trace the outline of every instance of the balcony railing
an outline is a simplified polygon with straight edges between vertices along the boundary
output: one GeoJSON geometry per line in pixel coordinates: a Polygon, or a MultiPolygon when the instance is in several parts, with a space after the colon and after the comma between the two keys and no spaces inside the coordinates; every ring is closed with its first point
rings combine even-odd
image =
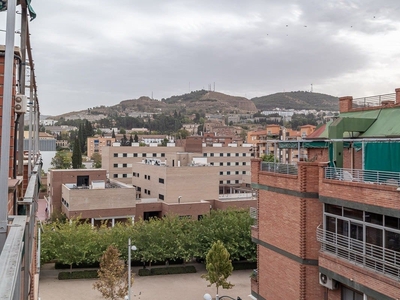
{"type": "Polygon", "coordinates": [[[353,99],[353,103],[360,107],[367,107],[380,106],[382,105],[382,101],[396,101],[396,96],[395,92],[390,94],[386,94],[373,96],[358,98],[353,99]]]}
{"type": "Polygon", "coordinates": [[[34,291],[29,291],[29,284],[33,279],[32,271],[35,270],[38,272],[38,266],[33,266],[33,253],[36,253],[35,244],[35,225],[38,195],[38,191],[39,179],[41,168],[40,164],[37,164],[34,169],[30,178],[26,192],[23,200],[17,203],[26,207],[26,215],[9,216],[9,229],[5,243],[0,255],[0,299],[12,300],[21,299],[28,299],[28,293],[34,293],[34,291]]]}
{"type": "Polygon", "coordinates": [[[293,175],[297,175],[298,173],[298,168],[297,164],[285,164],[281,163],[265,162],[261,162],[261,171],[271,172],[276,173],[293,175]]]}
{"type": "Polygon", "coordinates": [[[326,167],[325,170],[325,178],[328,179],[339,180],[353,182],[372,183],[376,184],[396,186],[400,186],[400,173],[398,172],[375,171],[371,170],[349,169],[340,168],[326,167]]]}
{"type": "Polygon", "coordinates": [[[345,236],[341,235],[325,230],[319,226],[317,229],[317,239],[321,244],[321,251],[326,252],[335,256],[349,261],[361,267],[367,268],[379,273],[389,276],[399,281],[400,281],[400,252],[395,251],[345,236]]]}

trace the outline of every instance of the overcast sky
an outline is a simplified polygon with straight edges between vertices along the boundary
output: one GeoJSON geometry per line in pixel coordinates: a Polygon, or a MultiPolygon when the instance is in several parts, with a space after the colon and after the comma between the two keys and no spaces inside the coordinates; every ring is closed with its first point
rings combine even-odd
{"type": "MultiPolygon", "coordinates": [[[[62,1],[33,0],[32,4],[38,17],[30,23],[32,45],[42,114],[54,115],[101,105],[114,105],[123,100],[147,96],[159,99],[213,86],[218,92],[250,98],[285,91],[310,90],[313,83],[313,91],[338,96],[350,95],[357,97],[391,93],[400,86],[400,0],[360,0],[356,1],[338,0],[200,0],[99,0],[95,1],[75,0],[62,1]]],[[[6,12],[0,14],[2,29],[5,29],[6,12]]],[[[4,40],[4,32],[0,36],[4,40]]]]}

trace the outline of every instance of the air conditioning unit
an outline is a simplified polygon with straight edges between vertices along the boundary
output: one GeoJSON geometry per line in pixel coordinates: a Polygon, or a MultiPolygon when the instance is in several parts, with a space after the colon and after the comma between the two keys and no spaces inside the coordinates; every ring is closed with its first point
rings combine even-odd
{"type": "Polygon", "coordinates": [[[333,279],[322,273],[319,273],[319,281],[320,285],[321,285],[331,290],[334,290],[338,288],[338,282],[333,279]]]}
{"type": "Polygon", "coordinates": [[[15,99],[15,113],[20,114],[26,113],[27,109],[27,96],[20,94],[16,94],[15,99]]]}

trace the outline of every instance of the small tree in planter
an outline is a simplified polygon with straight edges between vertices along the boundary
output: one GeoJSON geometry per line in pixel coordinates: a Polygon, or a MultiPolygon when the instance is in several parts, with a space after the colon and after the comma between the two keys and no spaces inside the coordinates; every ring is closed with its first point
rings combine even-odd
{"type": "Polygon", "coordinates": [[[233,268],[229,253],[224,246],[222,242],[218,240],[218,241],[213,244],[206,257],[206,265],[207,273],[201,276],[201,277],[206,279],[210,283],[208,286],[216,285],[217,291],[217,297],[218,295],[219,287],[222,287],[224,289],[229,289],[235,286],[226,280],[232,274],[233,268]]]}
{"type": "MultiPolygon", "coordinates": [[[[98,272],[99,280],[93,284],[93,288],[98,290],[102,295],[106,299],[115,300],[124,298],[127,294],[129,289],[128,282],[128,275],[124,261],[119,258],[120,254],[117,248],[111,245],[110,245],[105,252],[102,257],[100,263],[100,269],[98,272]]],[[[133,277],[132,279],[131,285],[133,282],[133,277]]]]}

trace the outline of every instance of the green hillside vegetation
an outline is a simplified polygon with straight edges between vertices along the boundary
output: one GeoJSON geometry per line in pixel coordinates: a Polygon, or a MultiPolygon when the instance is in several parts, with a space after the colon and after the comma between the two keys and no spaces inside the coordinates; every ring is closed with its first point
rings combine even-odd
{"type": "Polygon", "coordinates": [[[196,91],[192,91],[192,92],[181,95],[177,95],[164,99],[163,97],[162,101],[169,104],[173,104],[181,102],[192,102],[197,101],[203,96],[208,93],[207,92],[206,90],[198,90],[196,91]]]}
{"type": "Polygon", "coordinates": [[[338,110],[338,98],[326,94],[306,92],[307,91],[298,91],[296,92],[284,92],[272,94],[271,95],[253,98],[250,100],[256,105],[257,109],[262,110],[271,110],[275,108],[295,109],[298,110],[305,109],[328,110],[334,111],[338,110]]]}

